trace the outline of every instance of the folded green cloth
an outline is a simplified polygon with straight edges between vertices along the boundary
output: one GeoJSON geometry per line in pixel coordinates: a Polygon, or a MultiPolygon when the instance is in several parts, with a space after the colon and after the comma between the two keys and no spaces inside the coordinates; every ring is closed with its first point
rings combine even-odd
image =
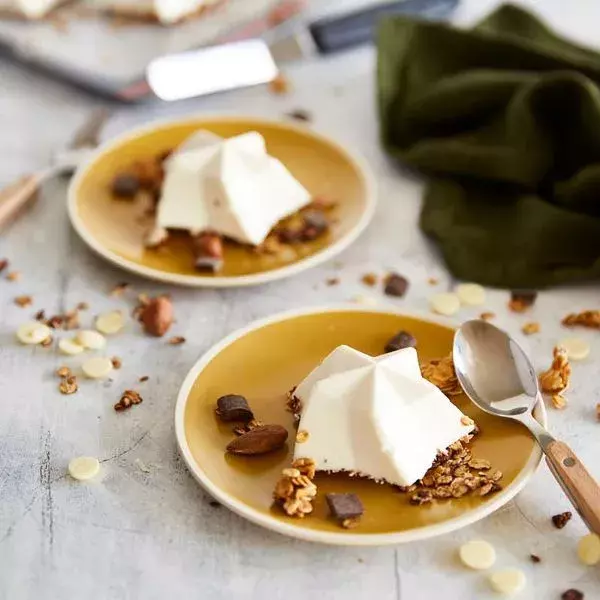
{"type": "Polygon", "coordinates": [[[495,286],[518,288],[542,287],[568,281],[600,278],[600,55],[557,36],[536,18],[516,6],[504,5],[473,29],[461,30],[442,24],[397,17],[382,22],[378,40],[378,86],[382,140],[387,152],[430,176],[421,217],[421,228],[438,243],[448,266],[456,277],[495,286]]]}

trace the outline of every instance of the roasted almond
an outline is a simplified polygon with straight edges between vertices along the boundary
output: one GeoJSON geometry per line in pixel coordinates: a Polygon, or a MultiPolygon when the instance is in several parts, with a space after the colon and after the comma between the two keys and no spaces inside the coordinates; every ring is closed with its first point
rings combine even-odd
{"type": "Polygon", "coordinates": [[[158,337],[163,336],[169,329],[173,321],[173,306],[171,301],[168,297],[162,296],[150,299],[146,305],[141,309],[140,319],[146,332],[151,335],[158,337]]]}
{"type": "Polygon", "coordinates": [[[265,454],[282,448],[286,441],[288,436],[287,430],[283,427],[279,425],[264,425],[248,432],[234,439],[227,447],[227,452],[238,455],[256,455],[265,454]]]}

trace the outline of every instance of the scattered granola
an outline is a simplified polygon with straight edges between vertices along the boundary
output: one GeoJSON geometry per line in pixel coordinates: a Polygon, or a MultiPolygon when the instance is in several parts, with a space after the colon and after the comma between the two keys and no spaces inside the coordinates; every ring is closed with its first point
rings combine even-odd
{"type": "Polygon", "coordinates": [[[22,295],[15,298],[14,301],[15,304],[20,307],[23,308],[27,307],[31,305],[33,301],[31,297],[31,296],[26,295],[22,295]]]}
{"type": "Polygon", "coordinates": [[[362,283],[370,287],[373,287],[377,285],[378,281],[378,276],[374,273],[370,272],[363,275],[361,278],[362,283]]]}
{"type": "Polygon", "coordinates": [[[436,285],[440,282],[439,281],[438,279],[434,277],[430,277],[429,279],[428,277],[427,283],[430,285],[436,285]]]}
{"type": "Polygon", "coordinates": [[[62,378],[59,384],[59,390],[62,394],[69,395],[76,393],[78,390],[78,385],[76,377],[73,375],[69,375],[62,378]]]}
{"type": "Polygon", "coordinates": [[[233,433],[239,436],[243,435],[248,432],[258,428],[264,426],[264,423],[254,418],[249,421],[240,425],[235,426],[233,429],[233,433]]]}
{"type": "Polygon", "coordinates": [[[112,364],[114,369],[120,369],[122,366],[122,362],[120,358],[116,356],[113,356],[111,359],[112,364]]]}
{"type": "Polygon", "coordinates": [[[573,514],[569,511],[561,513],[552,516],[552,521],[554,525],[557,529],[561,529],[565,527],[567,523],[571,520],[573,514]]]}
{"type": "Polygon", "coordinates": [[[287,394],[287,400],[286,404],[287,410],[293,414],[296,425],[300,420],[302,409],[302,401],[295,394],[296,389],[294,386],[287,394]]]}
{"type": "Polygon", "coordinates": [[[19,271],[12,271],[7,274],[6,277],[7,280],[13,282],[17,281],[20,279],[21,275],[19,271]]]}
{"type": "Polygon", "coordinates": [[[562,324],[568,327],[579,326],[595,329],[600,329],[600,309],[595,309],[593,310],[588,310],[577,313],[570,314],[563,318],[562,324]]]}
{"type": "Polygon", "coordinates": [[[71,370],[66,366],[61,366],[63,367],[59,367],[56,371],[56,375],[62,378],[65,378],[71,376],[72,374],[71,370]]]}
{"type": "Polygon", "coordinates": [[[445,394],[451,396],[461,394],[462,390],[458,381],[454,368],[453,360],[450,354],[442,359],[435,359],[421,363],[421,370],[423,377],[435,385],[445,394]]]}
{"type": "Polygon", "coordinates": [[[309,458],[300,458],[293,462],[291,468],[282,470],[282,477],[276,484],[273,494],[274,501],[281,506],[284,511],[287,515],[299,518],[303,518],[313,510],[312,502],[317,494],[317,487],[312,480],[313,480],[315,473],[314,461],[309,458]]]}
{"type": "Polygon", "coordinates": [[[487,311],[488,312],[482,312],[479,317],[481,320],[488,321],[492,320],[496,316],[495,313],[487,311]]]}
{"type": "Polygon", "coordinates": [[[269,89],[273,94],[280,95],[284,95],[290,93],[291,85],[288,79],[280,72],[269,84],[269,89]]]}
{"type": "Polygon", "coordinates": [[[170,345],[181,345],[185,343],[186,342],[186,338],[182,336],[175,336],[171,338],[166,342],[170,345]]]}
{"type": "Polygon", "coordinates": [[[149,380],[149,376],[143,376],[139,378],[139,382],[143,383],[148,381],[149,380]]]}
{"type": "Polygon", "coordinates": [[[45,317],[45,311],[42,309],[35,313],[34,318],[36,321],[41,322],[45,322],[46,318],[45,317]]]}
{"type": "Polygon", "coordinates": [[[522,326],[521,331],[526,335],[531,335],[539,332],[540,330],[540,324],[537,322],[527,322],[522,326]]]}
{"type": "Polygon", "coordinates": [[[141,396],[137,391],[133,390],[125,390],[121,396],[120,400],[114,405],[114,411],[120,412],[130,408],[131,406],[139,404],[143,402],[143,398],[141,396]]]}
{"type": "Polygon", "coordinates": [[[76,310],[80,311],[84,311],[89,309],[89,304],[86,302],[79,302],[76,306],[76,310]]]}
{"type": "Polygon", "coordinates": [[[120,282],[113,287],[109,295],[115,297],[119,297],[123,295],[128,288],[129,288],[130,284],[126,282],[120,282]]]}
{"type": "Polygon", "coordinates": [[[567,401],[566,399],[563,395],[559,394],[552,394],[551,399],[552,404],[555,409],[561,410],[567,407],[567,401]]]}
{"type": "Polygon", "coordinates": [[[568,385],[571,373],[571,369],[566,351],[563,348],[556,346],[553,351],[553,361],[549,369],[540,375],[540,385],[543,392],[554,394],[558,394],[566,389],[568,385]]]}
{"type": "Polygon", "coordinates": [[[508,306],[511,311],[520,313],[524,312],[535,303],[537,296],[537,291],[511,291],[511,297],[508,306]]]}
{"type": "Polygon", "coordinates": [[[309,432],[304,430],[301,430],[297,432],[296,437],[296,443],[303,443],[307,441],[309,437],[309,432]]]}

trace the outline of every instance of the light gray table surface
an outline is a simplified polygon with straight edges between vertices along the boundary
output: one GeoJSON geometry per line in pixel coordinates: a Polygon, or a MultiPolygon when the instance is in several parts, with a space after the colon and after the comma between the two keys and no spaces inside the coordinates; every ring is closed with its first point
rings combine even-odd
{"type": "MultiPolygon", "coordinates": [[[[224,508],[214,508],[179,459],[173,431],[174,402],[182,379],[200,355],[225,335],[257,318],[290,308],[348,301],[359,293],[384,301],[384,297],[359,283],[363,272],[396,270],[411,279],[410,291],[404,299],[387,301],[397,310],[426,310],[429,295],[454,284],[434,250],[417,228],[422,183],[388,161],[378,145],[373,79],[374,51],[366,48],[325,61],[300,65],[288,71],[295,91],[279,98],[260,88],[170,106],[160,105],[118,109],[105,132],[106,139],[134,125],[167,116],[221,111],[278,117],[295,108],[305,108],[315,115],[312,126],[361,153],[371,165],[379,185],[379,207],[370,229],[340,257],[341,269],[332,262],[288,280],[250,289],[221,291],[166,288],[123,273],[94,256],[71,230],[65,208],[65,181],[49,183],[38,203],[0,238],[0,258],[6,256],[23,277],[19,282],[0,281],[0,599],[144,599],[181,598],[224,599],[434,599],[463,600],[492,598],[482,574],[463,570],[454,558],[458,543],[473,538],[486,538],[498,548],[498,566],[519,566],[526,571],[529,586],[519,597],[531,600],[552,600],[568,587],[581,588],[588,598],[600,598],[600,570],[579,565],[575,553],[576,541],[586,531],[577,516],[562,532],[553,528],[549,517],[570,507],[546,468],[542,467],[519,496],[492,516],[468,528],[440,538],[404,546],[376,548],[327,547],[289,539],[254,526],[224,508]],[[122,357],[124,367],[115,373],[114,383],[83,382],[77,396],[61,396],[53,371],[66,360],[54,350],[19,346],[14,339],[15,327],[42,307],[52,314],[86,300],[91,307],[85,318],[124,303],[107,295],[114,283],[128,280],[136,292],[170,292],[175,300],[177,323],[172,333],[186,336],[189,342],[175,349],[144,337],[134,325],[110,341],[108,352],[122,357]],[[68,460],[77,455],[95,455],[102,460],[102,478],[82,486],[65,475],[68,460]],[[141,375],[151,375],[144,388],[145,403],[125,414],[116,414],[112,407],[122,389],[133,385],[141,375]],[[35,304],[26,310],[13,305],[15,295],[31,294],[35,304]],[[342,279],[338,287],[327,287],[324,280],[335,274],[342,279]],[[543,558],[539,565],[529,563],[530,552],[543,558]],[[427,284],[428,277],[440,278],[437,289],[427,284]]],[[[51,153],[62,146],[96,103],[72,90],[0,62],[1,183],[46,164],[51,153]]],[[[551,428],[569,443],[599,477],[600,425],[593,414],[600,397],[600,336],[593,331],[579,332],[593,344],[591,357],[574,366],[568,409],[548,412],[551,428]]],[[[507,292],[489,290],[486,307],[498,314],[498,322],[516,330],[527,319],[541,321],[542,333],[527,339],[538,367],[547,366],[553,345],[564,335],[559,318],[574,310],[599,308],[599,286],[590,285],[543,291],[529,316],[516,316],[507,312],[507,292]]],[[[585,41],[592,40],[600,15],[600,7],[589,1],[536,3],[559,28],[585,41]]],[[[464,2],[457,19],[471,20],[495,5],[494,0],[464,2]]],[[[461,320],[480,312],[463,310],[461,320]]]]}

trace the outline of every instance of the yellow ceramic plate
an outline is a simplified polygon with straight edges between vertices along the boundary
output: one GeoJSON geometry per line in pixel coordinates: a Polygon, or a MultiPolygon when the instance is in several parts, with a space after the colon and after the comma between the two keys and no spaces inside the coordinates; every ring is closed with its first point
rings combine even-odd
{"type": "Polygon", "coordinates": [[[364,162],[333,141],[318,134],[306,127],[254,118],[221,116],[209,118],[197,118],[159,123],[127,133],[101,147],[89,163],[80,169],[71,183],[68,198],[69,215],[76,231],[93,250],[114,264],[140,275],[164,282],[199,287],[226,287],[258,284],[290,276],[330,259],[352,243],[368,224],[374,212],[375,196],[372,177],[364,162]],[[148,206],[143,200],[132,202],[115,200],[110,193],[111,182],[116,174],[124,171],[136,161],[153,158],[175,147],[198,129],[205,129],[227,138],[249,131],[259,131],[266,140],[269,152],[281,160],[315,197],[321,197],[338,203],[331,215],[333,223],[328,234],[314,241],[294,246],[285,253],[259,256],[249,249],[226,243],[224,269],[220,274],[199,273],[193,269],[194,261],[190,245],[183,236],[173,236],[164,248],[157,250],[145,250],[143,240],[151,219],[147,213],[148,206]]]}
{"type": "MultiPolygon", "coordinates": [[[[181,453],[194,476],[216,499],[247,519],[281,533],[316,542],[351,545],[378,545],[405,542],[443,534],[474,522],[495,511],[521,490],[540,462],[541,452],[526,429],[516,422],[491,416],[479,411],[464,395],[453,399],[482,429],[473,442],[474,455],[491,461],[493,466],[504,473],[502,491],[487,497],[470,496],[419,506],[410,505],[406,496],[389,486],[344,475],[316,475],[319,492],[313,514],[304,519],[289,518],[272,505],[271,493],[283,467],[289,466],[293,443],[292,417],[286,410],[286,392],[295,385],[335,347],[346,344],[373,355],[381,354],[386,341],[401,329],[409,331],[417,338],[420,359],[424,360],[448,355],[452,346],[453,328],[439,319],[402,315],[385,310],[332,307],[285,313],[253,324],[229,336],[206,353],[189,372],[179,393],[175,418],[176,434],[181,453]],[[237,457],[224,454],[226,445],[234,437],[230,426],[219,422],[214,413],[216,398],[229,392],[246,395],[258,420],[285,425],[291,436],[286,449],[263,457],[237,457]],[[346,531],[328,518],[324,495],[330,492],[356,492],[365,505],[365,514],[358,528],[346,531]]],[[[539,406],[538,419],[545,421],[544,408],[539,406]]]]}

